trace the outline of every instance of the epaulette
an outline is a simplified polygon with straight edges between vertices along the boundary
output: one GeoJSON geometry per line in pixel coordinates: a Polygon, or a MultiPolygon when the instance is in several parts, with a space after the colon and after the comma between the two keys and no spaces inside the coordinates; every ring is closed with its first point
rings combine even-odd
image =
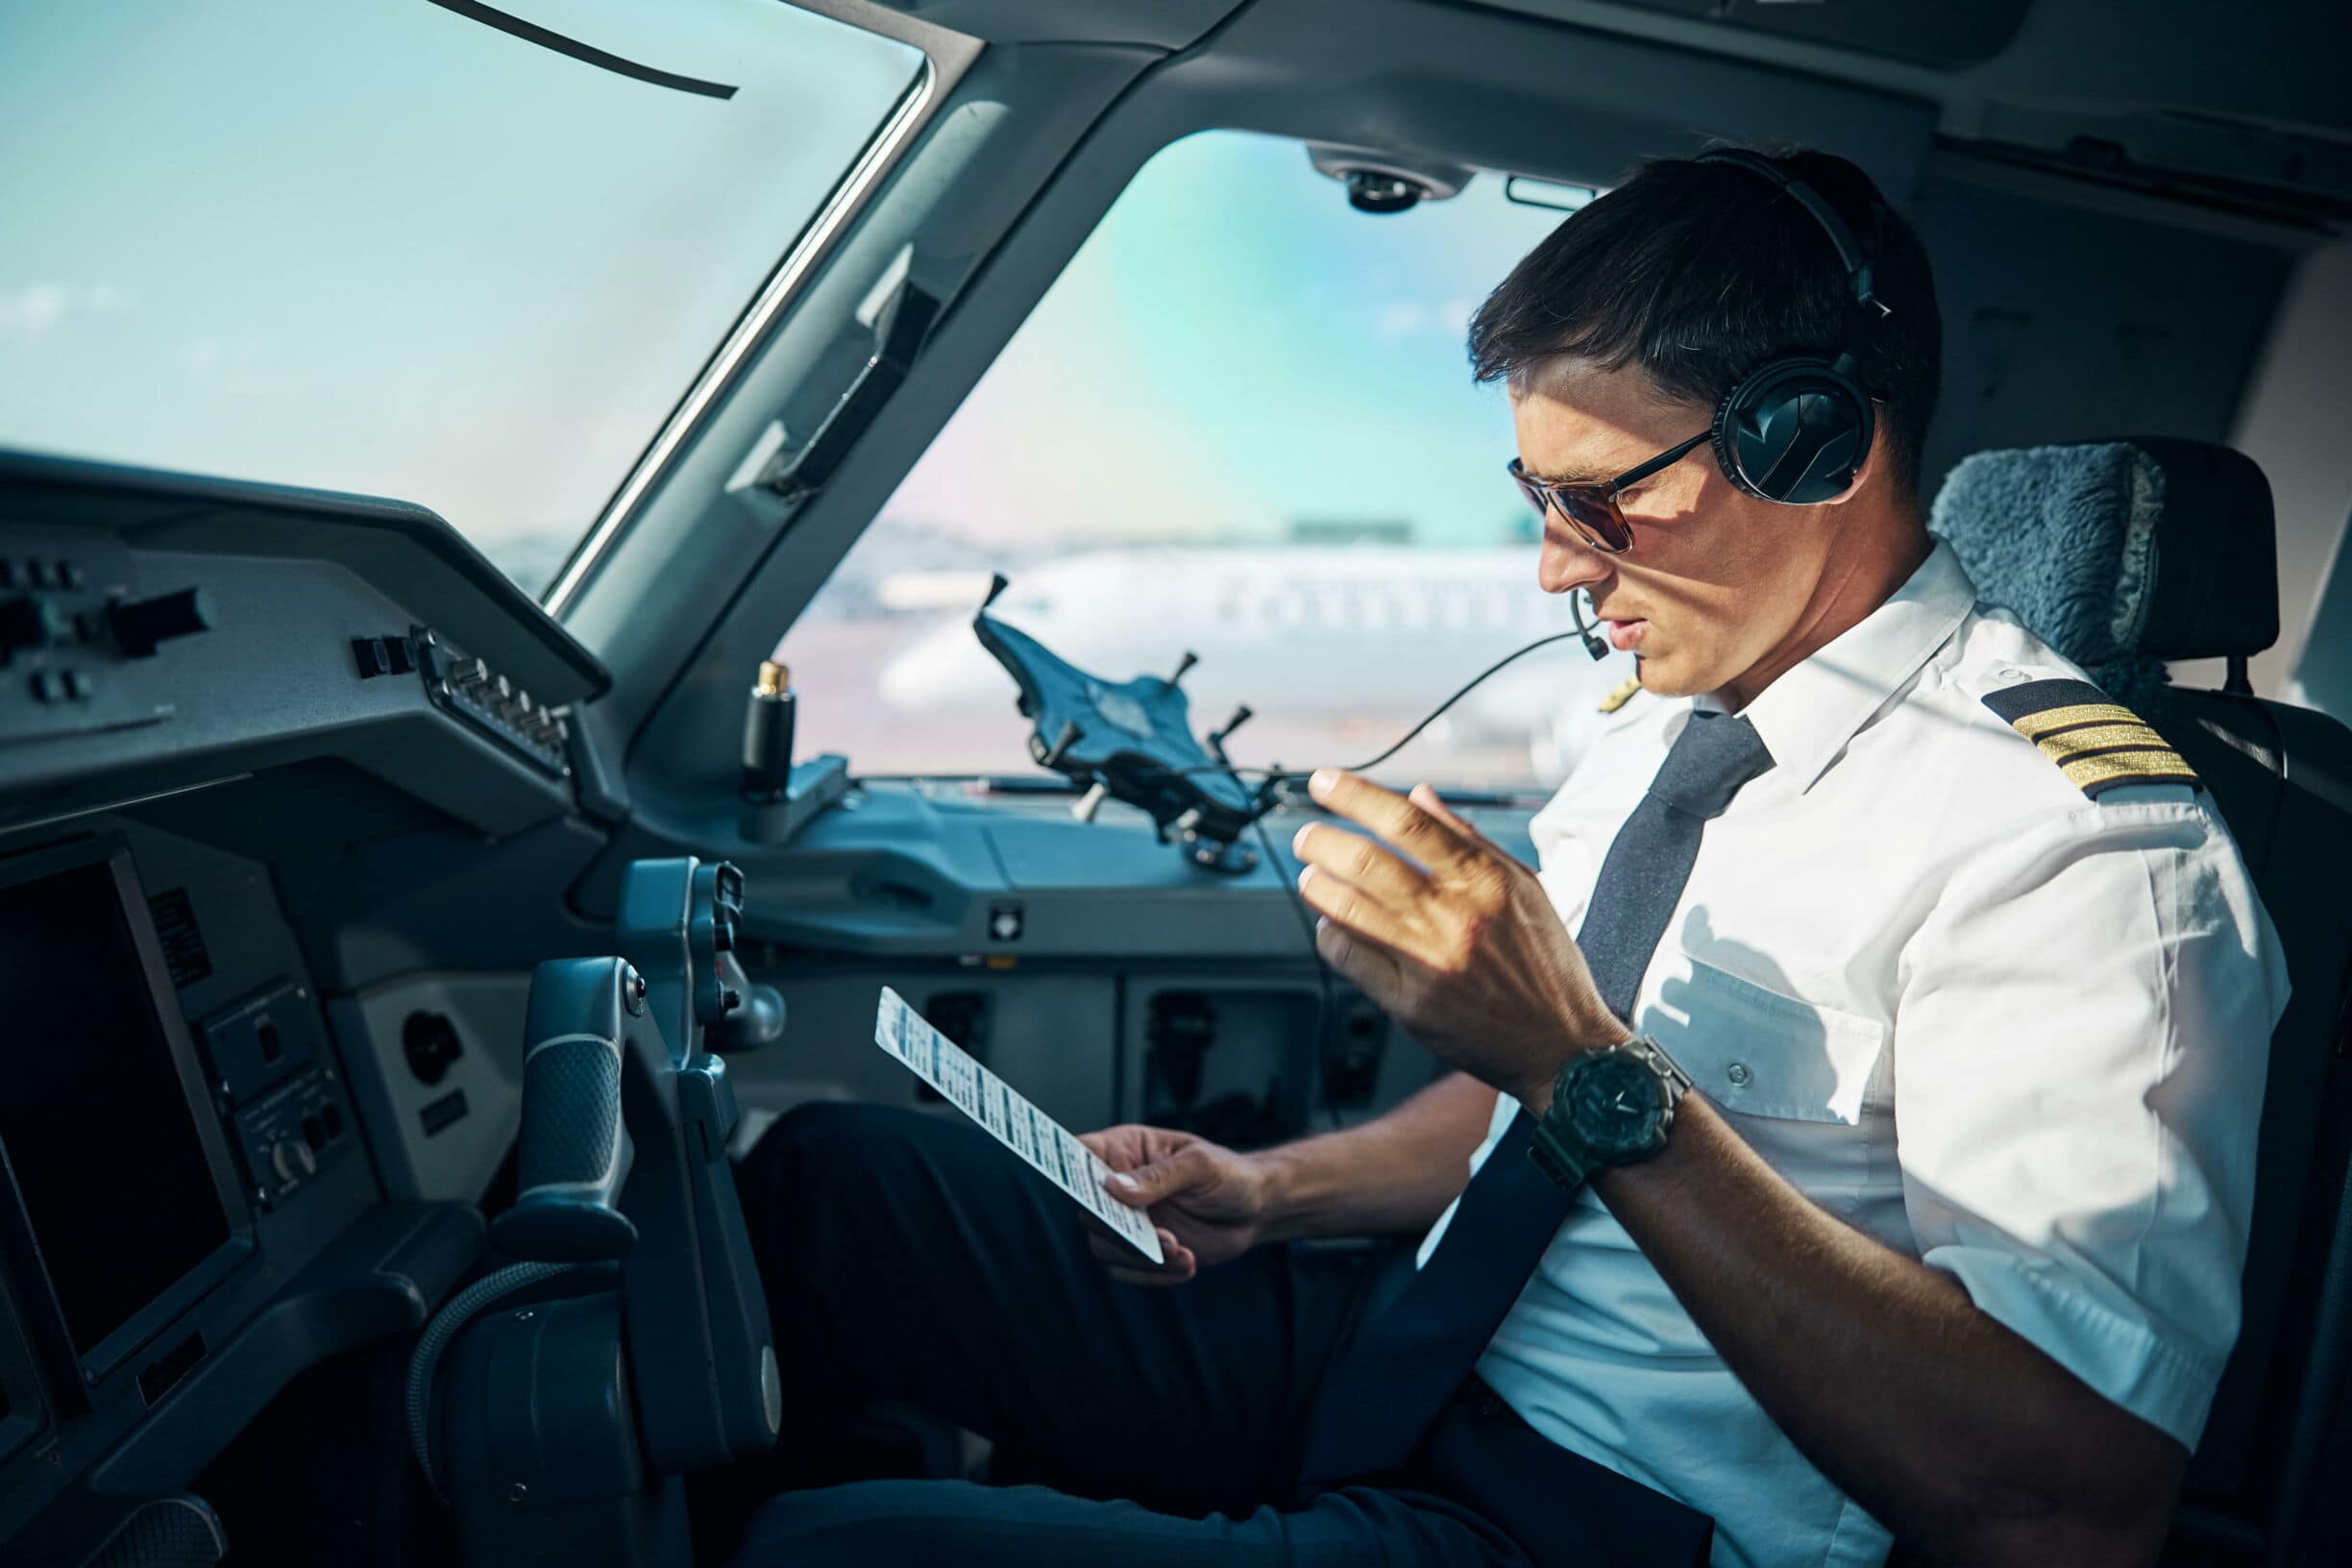
{"type": "Polygon", "coordinates": [[[1598,711],[1604,714],[1611,714],[1622,708],[1642,690],[1642,684],[1637,674],[1629,677],[1604,697],[1598,704],[1598,711]]]}
{"type": "Polygon", "coordinates": [[[2095,799],[2108,790],[2125,785],[2178,783],[2198,786],[2198,775],[2162,735],[2128,708],[2114,702],[2095,685],[2077,679],[2050,678],[2024,682],[1985,694],[1983,703],[2033,744],[2087,796],[2095,799]]]}

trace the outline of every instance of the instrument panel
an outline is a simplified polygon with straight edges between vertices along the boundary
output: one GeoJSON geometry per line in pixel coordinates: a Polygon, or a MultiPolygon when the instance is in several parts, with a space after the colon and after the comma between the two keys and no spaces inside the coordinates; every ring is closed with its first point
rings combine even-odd
{"type": "Polygon", "coordinates": [[[170,1415],[186,1384],[252,1359],[256,1320],[381,1197],[315,990],[263,867],[115,815],[74,821],[37,845],[0,854],[0,992],[12,1016],[0,1059],[0,1540],[114,1456],[147,1463],[123,1439],[170,1415]]]}
{"type": "Polygon", "coordinates": [[[100,838],[17,858],[0,867],[0,987],[15,1015],[6,1097],[0,1097],[0,1154],[8,1177],[0,1209],[0,1237],[34,1339],[46,1348],[59,1406],[84,1409],[158,1330],[224,1278],[253,1250],[251,1218],[218,1124],[202,1114],[208,1102],[128,849],[118,840],[100,838]]]}
{"type": "Polygon", "coordinates": [[[343,1349],[414,1329],[481,1252],[481,1219],[471,1202],[426,1202],[381,1174],[404,1131],[373,1124],[387,1052],[335,1008],[345,930],[318,912],[366,895],[343,867],[356,849],[393,840],[466,845],[577,829],[576,707],[607,684],[602,668],[437,517],[400,503],[0,453],[0,1561],[83,1562],[105,1542],[210,1517],[184,1489],[282,1388],[343,1349]],[[162,1522],[141,1516],[160,1497],[178,1510],[162,1522]]]}

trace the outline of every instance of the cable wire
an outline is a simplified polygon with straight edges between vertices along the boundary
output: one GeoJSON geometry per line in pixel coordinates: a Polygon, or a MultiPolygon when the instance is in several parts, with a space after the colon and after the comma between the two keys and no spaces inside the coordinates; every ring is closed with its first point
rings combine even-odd
{"type": "MultiPolygon", "coordinates": [[[[1259,792],[1262,796],[1249,821],[1257,835],[1269,870],[1278,876],[1300,927],[1317,977],[1316,1017],[1311,1037],[1313,1052],[1312,1080],[1318,1087],[1328,1054],[1328,1035],[1337,1004],[1333,971],[1320,951],[1315,917],[1291,877],[1282,874],[1283,858],[1277,851],[1263,819],[1286,796],[1275,786],[1277,781],[1306,776],[1275,766],[1262,769],[1239,769],[1226,760],[1207,768],[1190,768],[1184,772],[1221,772],[1245,793],[1249,792],[1240,775],[1248,772],[1265,780],[1259,792]]],[[[1579,629],[1548,635],[1508,653],[1475,675],[1416,723],[1405,735],[1375,756],[1345,770],[1364,773],[1394,757],[1470,692],[1498,672],[1531,652],[1571,638],[1582,638],[1589,651],[1594,645],[1590,631],[1580,625],[1579,629]]]]}
{"type": "Polygon", "coordinates": [[[444,1495],[432,1462],[430,1433],[435,1376],[441,1357],[460,1331],[493,1302],[515,1291],[561,1276],[581,1265],[576,1263],[535,1262],[511,1264],[476,1281],[447,1303],[425,1329],[412,1352],[405,1387],[404,1411],[412,1453],[436,1495],[444,1495]]]}
{"type": "MultiPolygon", "coordinates": [[[[1274,765],[1263,768],[1238,768],[1223,757],[1223,746],[1214,744],[1219,762],[1179,770],[1177,776],[1222,772],[1240,791],[1257,796],[1248,822],[1256,833],[1269,870],[1280,877],[1286,897],[1300,925],[1318,980],[1316,1017],[1311,1039],[1314,1055],[1311,1081],[1318,1086],[1328,1055],[1327,1037],[1337,1005],[1333,971],[1319,949],[1316,919],[1292,878],[1282,874],[1283,857],[1278,853],[1264,822],[1265,815],[1289,798],[1279,782],[1308,775],[1274,765]],[[1241,780],[1244,772],[1263,780],[1255,793],[1241,780]]],[[[1343,770],[1361,774],[1387,762],[1425,732],[1439,718],[1486,679],[1530,653],[1568,639],[1579,639],[1595,661],[1605,656],[1606,649],[1571,598],[1571,612],[1577,620],[1576,629],[1546,635],[1519,648],[1482,670],[1411,726],[1401,738],[1374,756],[1343,770]]]]}
{"type": "MultiPolygon", "coordinates": [[[[1311,1038],[1313,1052],[1311,1074],[1311,1096],[1320,1089],[1323,1066],[1328,1058],[1328,1034],[1337,1006],[1332,968],[1320,953],[1315,918],[1299,890],[1295,879],[1284,873],[1284,862],[1265,824],[1265,811],[1261,811],[1250,819],[1270,872],[1278,877],[1301,928],[1317,980],[1316,1015],[1311,1038]]],[[[1239,788],[1245,788],[1235,771],[1229,766],[1226,771],[1239,788]]],[[[1312,1118],[1312,1097],[1306,1114],[1312,1118]]]]}
{"type": "MultiPolygon", "coordinates": [[[[1580,629],[1547,635],[1522,647],[1486,667],[1422,718],[1400,739],[1373,757],[1347,767],[1343,771],[1361,773],[1384,764],[1426,731],[1429,726],[1486,679],[1524,656],[1551,645],[1572,639],[1585,639],[1590,648],[1590,631],[1580,629]]],[[[1182,769],[1180,775],[1224,772],[1239,786],[1244,773],[1269,780],[1303,777],[1308,775],[1277,766],[1259,768],[1217,763],[1182,769]]]]}

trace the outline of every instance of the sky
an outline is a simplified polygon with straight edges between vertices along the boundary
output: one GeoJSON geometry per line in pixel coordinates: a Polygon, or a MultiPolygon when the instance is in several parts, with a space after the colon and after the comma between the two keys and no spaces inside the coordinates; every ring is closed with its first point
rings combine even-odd
{"type": "Polygon", "coordinates": [[[9,8],[0,84],[0,445],[395,497],[433,507],[536,590],[580,535],[802,227],[921,67],[917,50],[770,0],[503,0],[502,8],[633,60],[740,88],[726,101],[645,85],[540,48],[421,0],[49,0],[9,8]]]}
{"type": "MultiPolygon", "coordinates": [[[[636,83],[532,46],[420,0],[120,0],[17,9],[0,78],[0,445],[396,497],[433,507],[532,590],[541,589],[919,65],[914,50],[769,0],[515,0],[522,15],[650,64],[741,86],[724,102],[636,83]]],[[[1426,544],[1503,541],[1525,530],[1501,467],[1511,448],[1503,395],[1468,382],[1461,333],[1474,304],[1561,214],[1507,203],[1491,174],[1450,201],[1385,217],[1356,213],[1294,141],[1218,131],[1186,138],[1154,157],[892,502],[885,515],[994,549],[1077,542],[1283,538],[1297,519],[1403,521],[1426,544]]]]}
{"type": "Polygon", "coordinates": [[[1283,539],[1295,519],[1405,520],[1418,542],[1440,545],[1518,539],[1524,511],[1502,469],[1514,449],[1502,391],[1470,382],[1463,333],[1475,305],[1564,214],[1507,202],[1499,177],[1479,176],[1456,198],[1387,216],[1356,212],[1294,140],[1214,131],[1174,142],[1146,164],[886,507],[885,514],[996,543],[1283,539]]]}

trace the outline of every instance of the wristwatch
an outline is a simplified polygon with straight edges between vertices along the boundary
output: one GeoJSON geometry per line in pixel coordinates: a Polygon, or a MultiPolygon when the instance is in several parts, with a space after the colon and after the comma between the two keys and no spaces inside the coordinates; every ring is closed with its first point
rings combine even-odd
{"type": "Polygon", "coordinates": [[[1555,1082],[1552,1102],[1534,1127],[1528,1155],[1544,1174],[1562,1188],[1575,1189],[1598,1168],[1642,1162],[1662,1151],[1680,1098],[1693,1088],[1693,1081],[1652,1038],[1638,1037],[1608,1047],[1581,1052],[1561,1068],[1555,1082]]]}

